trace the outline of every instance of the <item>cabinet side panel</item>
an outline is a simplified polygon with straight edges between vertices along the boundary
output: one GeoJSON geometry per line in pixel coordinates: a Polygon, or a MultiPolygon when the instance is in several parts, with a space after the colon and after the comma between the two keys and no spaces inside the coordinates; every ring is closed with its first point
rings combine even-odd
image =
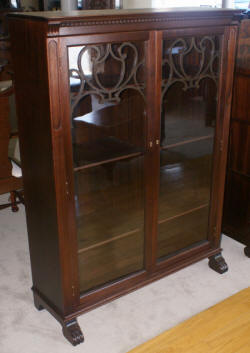
{"type": "Polygon", "coordinates": [[[234,239],[240,241],[246,245],[250,245],[250,111],[249,107],[250,87],[250,19],[246,19],[241,22],[238,43],[238,48],[236,62],[236,70],[234,79],[233,96],[231,118],[230,136],[229,155],[227,169],[227,183],[225,192],[223,222],[223,232],[234,239]]]}
{"type": "Polygon", "coordinates": [[[44,34],[43,23],[18,20],[10,20],[10,28],[15,76],[15,84],[20,142],[27,221],[33,281],[34,288],[41,293],[58,312],[63,311],[63,306],[59,248],[55,187],[54,183],[51,132],[47,65],[46,58],[46,40],[44,34]]]}

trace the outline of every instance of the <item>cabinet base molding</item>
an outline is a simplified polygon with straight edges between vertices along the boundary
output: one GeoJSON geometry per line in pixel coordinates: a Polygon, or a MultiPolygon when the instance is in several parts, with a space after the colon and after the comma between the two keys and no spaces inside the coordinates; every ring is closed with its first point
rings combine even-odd
{"type": "Polygon", "coordinates": [[[219,254],[214,255],[211,257],[209,257],[209,267],[220,274],[222,274],[228,271],[228,266],[225,260],[221,254],[222,253],[217,253],[219,254]]]}
{"type": "MultiPolygon", "coordinates": [[[[183,260],[165,267],[164,268],[160,268],[155,272],[147,276],[139,277],[129,284],[127,283],[123,286],[116,284],[118,288],[112,288],[113,295],[103,293],[103,298],[88,304],[89,305],[84,304],[84,295],[82,298],[82,304],[80,304],[72,314],[65,316],[38,290],[34,287],[31,289],[33,290],[34,302],[35,307],[40,311],[44,309],[51,313],[54,318],[61,324],[64,337],[74,346],[84,342],[84,337],[80,327],[77,321],[77,317],[104,304],[105,304],[133,291],[151,283],[179,270],[187,266],[207,258],[209,259],[209,266],[216,271],[220,273],[223,273],[227,271],[227,266],[224,259],[221,255],[221,248],[214,249],[208,248],[201,250],[204,246],[204,245],[200,248],[198,253],[196,253],[197,248],[192,250],[195,252],[190,251],[184,262],[183,260]],[[223,261],[226,266],[226,271],[221,272],[215,268],[223,265],[223,261]]],[[[131,281],[133,276],[126,281],[131,281]]]]}
{"type": "Polygon", "coordinates": [[[244,248],[244,252],[246,256],[250,258],[250,246],[248,246],[244,248]]]}

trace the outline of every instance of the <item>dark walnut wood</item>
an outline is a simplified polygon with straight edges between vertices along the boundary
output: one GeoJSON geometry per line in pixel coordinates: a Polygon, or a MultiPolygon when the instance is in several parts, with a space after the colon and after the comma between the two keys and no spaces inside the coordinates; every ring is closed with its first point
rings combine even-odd
{"type": "Polygon", "coordinates": [[[221,253],[219,253],[209,258],[209,267],[220,274],[222,274],[228,271],[228,267],[226,263],[224,258],[222,257],[221,253]]]}
{"type": "Polygon", "coordinates": [[[22,163],[33,282],[34,304],[38,310],[46,309],[60,322],[65,337],[74,345],[83,342],[83,336],[76,319],[78,315],[202,259],[209,258],[209,266],[222,274],[227,267],[221,255],[220,240],[234,63],[238,24],[234,17],[239,11],[223,9],[197,9],[186,10],[113,10],[74,12],[66,16],[61,12],[44,12],[13,14],[9,16],[12,54],[14,64],[22,163]]]}
{"type": "Polygon", "coordinates": [[[249,107],[250,85],[250,44],[249,40],[250,34],[250,19],[246,19],[241,22],[238,43],[238,49],[237,53],[235,74],[233,92],[233,97],[231,118],[229,154],[227,169],[227,178],[225,193],[223,224],[223,232],[236,240],[241,242],[246,245],[250,244],[250,147],[250,111],[249,107]]]}

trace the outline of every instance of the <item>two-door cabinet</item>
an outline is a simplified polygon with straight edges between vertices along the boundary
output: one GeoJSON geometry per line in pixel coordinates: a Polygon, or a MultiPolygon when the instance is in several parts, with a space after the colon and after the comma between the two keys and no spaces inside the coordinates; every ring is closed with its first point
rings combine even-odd
{"type": "Polygon", "coordinates": [[[210,267],[220,273],[227,271],[227,264],[221,255],[220,238],[233,74],[238,25],[234,10],[198,9],[82,11],[69,13],[50,12],[11,14],[9,19],[15,75],[15,80],[27,218],[35,304],[38,309],[47,308],[62,325],[65,336],[74,346],[84,340],[76,319],[78,315],[208,256],[210,267]]]}

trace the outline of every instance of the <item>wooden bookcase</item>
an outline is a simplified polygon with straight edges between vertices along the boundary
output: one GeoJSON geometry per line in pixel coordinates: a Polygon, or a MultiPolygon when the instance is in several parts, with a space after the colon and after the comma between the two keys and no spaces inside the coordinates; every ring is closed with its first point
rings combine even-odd
{"type": "Polygon", "coordinates": [[[38,309],[47,308],[62,325],[65,336],[74,346],[84,340],[76,318],[80,314],[204,258],[208,257],[210,267],[220,273],[227,271],[227,266],[221,254],[220,241],[222,211],[227,153],[233,72],[238,28],[237,11],[222,9],[206,10],[198,8],[171,10],[108,10],[101,13],[93,11],[75,12],[65,17],[59,12],[11,14],[9,18],[15,74],[15,80],[27,218],[35,304],[38,309]]]}

